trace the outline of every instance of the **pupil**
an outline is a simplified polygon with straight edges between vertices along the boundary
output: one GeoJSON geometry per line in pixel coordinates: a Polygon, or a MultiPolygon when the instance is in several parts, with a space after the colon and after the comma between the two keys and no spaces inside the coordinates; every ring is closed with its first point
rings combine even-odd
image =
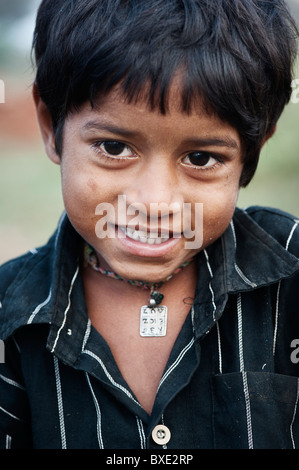
{"type": "Polygon", "coordinates": [[[106,152],[112,155],[118,155],[123,152],[123,151],[125,148],[125,144],[119,142],[113,141],[109,142],[105,142],[104,144],[104,147],[106,152]]]}
{"type": "Polygon", "coordinates": [[[194,152],[194,153],[189,154],[189,159],[192,164],[199,166],[204,166],[209,162],[210,156],[209,154],[206,154],[194,152]]]}

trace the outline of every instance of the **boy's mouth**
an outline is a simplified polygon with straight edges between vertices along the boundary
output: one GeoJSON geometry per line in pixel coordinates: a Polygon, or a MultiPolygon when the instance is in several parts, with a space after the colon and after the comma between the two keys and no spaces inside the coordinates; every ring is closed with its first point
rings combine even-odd
{"type": "Polygon", "coordinates": [[[158,245],[166,242],[170,239],[174,237],[174,234],[171,232],[160,230],[154,230],[148,231],[144,229],[138,229],[127,227],[123,227],[119,226],[119,229],[129,238],[142,243],[152,245],[158,245]]]}
{"type": "Polygon", "coordinates": [[[150,231],[148,227],[140,226],[130,226],[132,227],[116,225],[115,227],[118,240],[125,249],[126,252],[135,256],[145,258],[158,258],[170,255],[179,243],[182,235],[178,237],[175,236],[175,232],[171,232],[161,228],[155,232],[152,227],[150,231]]]}

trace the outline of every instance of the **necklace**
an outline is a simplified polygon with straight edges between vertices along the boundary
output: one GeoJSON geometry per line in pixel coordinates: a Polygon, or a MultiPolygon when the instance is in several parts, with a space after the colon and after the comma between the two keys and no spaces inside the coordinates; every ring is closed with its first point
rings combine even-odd
{"type": "Polygon", "coordinates": [[[125,279],[116,273],[104,269],[99,266],[98,260],[94,249],[89,245],[85,243],[84,252],[84,259],[87,265],[91,266],[96,271],[106,276],[116,280],[120,280],[128,283],[133,286],[137,286],[150,291],[148,304],[141,307],[140,314],[140,335],[143,337],[150,337],[165,336],[167,328],[167,307],[161,304],[164,296],[158,289],[166,282],[170,280],[175,274],[179,273],[182,269],[190,264],[195,259],[192,258],[181,265],[171,274],[164,280],[156,283],[151,283],[144,281],[125,279]]]}

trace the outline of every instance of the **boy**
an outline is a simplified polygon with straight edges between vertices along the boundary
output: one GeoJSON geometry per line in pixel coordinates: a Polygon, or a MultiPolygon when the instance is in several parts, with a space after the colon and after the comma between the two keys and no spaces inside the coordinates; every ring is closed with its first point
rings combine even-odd
{"type": "Polygon", "coordinates": [[[298,312],[299,250],[298,221],[288,214],[265,208],[236,209],[239,188],[251,182],[263,143],[273,134],[278,119],[291,94],[291,70],[296,51],[296,29],[283,1],[232,0],[43,0],[38,13],[34,41],[37,68],[34,96],[41,132],[49,159],[60,165],[65,212],[53,237],[45,246],[3,265],[0,273],[1,337],[5,342],[5,363],[0,365],[0,446],[10,448],[192,449],[209,448],[293,448],[299,445],[299,373],[293,341],[299,338],[298,312]]]}

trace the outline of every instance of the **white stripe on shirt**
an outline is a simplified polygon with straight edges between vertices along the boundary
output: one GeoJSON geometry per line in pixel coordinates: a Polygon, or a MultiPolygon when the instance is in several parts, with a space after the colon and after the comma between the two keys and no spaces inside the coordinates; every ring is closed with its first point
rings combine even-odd
{"type": "Polygon", "coordinates": [[[221,339],[219,325],[216,321],[216,315],[215,317],[216,309],[215,298],[214,291],[212,287],[212,285],[213,273],[210,265],[208,253],[205,249],[204,252],[208,269],[211,279],[209,283],[209,289],[211,293],[213,309],[213,319],[216,323],[217,333],[218,348],[219,368],[219,372],[222,373],[222,356],[221,339]]]}
{"type": "Polygon", "coordinates": [[[101,412],[99,404],[97,400],[93,389],[87,372],[85,372],[85,374],[89,388],[91,392],[96,411],[97,419],[97,436],[99,447],[100,449],[104,449],[104,446],[102,436],[101,414],[101,412]]]}
{"type": "MultiPolygon", "coordinates": [[[[280,297],[281,283],[281,279],[278,284],[276,297],[275,316],[274,336],[273,339],[273,356],[275,356],[276,349],[277,335],[278,330],[279,310],[280,297]]],[[[298,227],[299,221],[295,219],[295,222],[291,230],[286,243],[285,249],[288,251],[290,243],[296,228],[298,227]]]]}
{"type": "Polygon", "coordinates": [[[31,324],[35,317],[40,311],[44,306],[48,304],[51,298],[52,293],[50,288],[50,290],[48,296],[43,302],[38,305],[32,313],[28,320],[27,324],[31,324]]]}
{"type": "Polygon", "coordinates": [[[57,333],[56,339],[55,339],[53,347],[51,351],[53,353],[57,344],[60,334],[65,325],[68,311],[69,311],[71,304],[71,295],[74,284],[79,272],[79,265],[78,265],[74,275],[71,282],[70,288],[68,294],[68,304],[64,313],[64,316],[63,321],[57,333]]]}
{"type": "Polygon", "coordinates": [[[63,401],[62,396],[61,381],[60,376],[59,365],[58,360],[56,356],[54,356],[54,363],[55,379],[56,383],[57,401],[58,409],[59,421],[60,429],[61,441],[62,449],[66,449],[67,448],[66,441],[66,436],[64,418],[63,401]]]}

